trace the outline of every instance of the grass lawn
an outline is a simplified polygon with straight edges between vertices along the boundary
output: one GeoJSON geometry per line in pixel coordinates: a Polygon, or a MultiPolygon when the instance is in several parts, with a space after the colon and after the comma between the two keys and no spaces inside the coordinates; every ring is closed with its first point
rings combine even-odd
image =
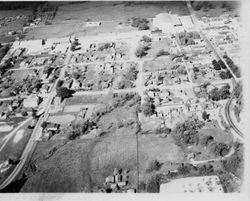
{"type": "Polygon", "coordinates": [[[33,72],[33,70],[16,70],[18,71],[13,71],[12,78],[16,81],[20,81],[26,78],[29,74],[33,72]]]}
{"type": "Polygon", "coordinates": [[[91,104],[106,103],[112,100],[112,98],[107,95],[85,95],[81,96],[76,96],[66,99],[66,104],[65,104],[66,106],[71,105],[77,105],[82,104],[80,105],[87,104],[91,104]]]}
{"type": "Polygon", "coordinates": [[[24,129],[23,137],[17,142],[15,142],[15,138],[16,134],[11,137],[6,145],[1,152],[0,159],[0,161],[4,161],[8,159],[9,156],[13,156],[14,158],[18,158],[21,156],[22,152],[24,149],[27,143],[32,132],[32,130],[30,129],[28,129],[28,125],[32,122],[30,121],[23,126],[18,130],[20,130],[24,129]]]}
{"type": "Polygon", "coordinates": [[[199,134],[202,135],[209,135],[214,137],[215,141],[228,144],[231,144],[233,140],[233,138],[232,134],[226,132],[220,129],[216,128],[210,128],[206,129],[203,129],[199,131],[199,134]]]}
{"type": "Polygon", "coordinates": [[[44,142],[40,142],[31,161],[36,161],[38,168],[35,174],[32,174],[22,189],[23,192],[97,192],[97,190],[104,187],[105,178],[113,173],[114,168],[121,168],[124,170],[129,170],[129,184],[134,188],[136,184],[136,137],[135,135],[136,129],[134,125],[119,128],[111,125],[115,125],[117,121],[135,118],[132,111],[135,108],[121,107],[113,110],[112,112],[102,116],[97,123],[98,127],[107,132],[103,135],[92,139],[80,139],[72,141],[68,141],[66,144],[61,140],[55,140],[44,142]]]}
{"type": "Polygon", "coordinates": [[[127,20],[133,17],[151,18],[160,13],[170,11],[177,14],[184,15],[188,15],[189,13],[185,2],[132,2],[128,3],[124,2],[85,2],[79,3],[71,3],[59,6],[58,10],[55,17],[52,22],[52,25],[47,26],[43,26],[36,28],[29,28],[26,34],[25,39],[35,39],[61,37],[67,37],[71,35],[93,35],[101,33],[118,32],[126,32],[137,29],[130,26],[124,26],[127,20]],[[97,27],[86,27],[85,22],[88,18],[92,21],[102,21],[101,26],[97,27]],[[123,22],[122,26],[118,26],[119,22],[123,22]]]}
{"type": "Polygon", "coordinates": [[[173,169],[177,168],[176,164],[171,164],[171,162],[174,163],[181,163],[184,159],[184,154],[180,147],[178,147],[175,143],[175,142],[171,136],[169,136],[165,138],[160,138],[156,135],[152,134],[148,135],[139,135],[138,138],[139,161],[140,179],[140,181],[147,179],[147,177],[151,174],[146,172],[146,170],[149,166],[149,163],[153,161],[153,160],[157,160],[161,163],[163,163],[158,173],[162,172],[166,172],[170,170],[175,170],[173,169]]]}
{"type": "Polygon", "coordinates": [[[169,39],[165,38],[163,38],[159,41],[153,41],[151,45],[151,48],[147,51],[147,55],[144,57],[150,57],[148,58],[154,57],[152,58],[156,57],[157,53],[161,50],[163,50],[167,52],[170,52],[169,45],[169,39]]]}
{"type": "Polygon", "coordinates": [[[86,2],[82,3],[77,3],[65,5],[60,6],[54,19],[53,23],[61,22],[63,20],[69,19],[76,20],[85,20],[89,18],[93,21],[99,21],[120,20],[124,20],[128,18],[134,17],[153,17],[159,13],[164,12],[170,11],[177,14],[184,15],[188,15],[189,13],[185,2],[129,2],[131,3],[123,2],[86,2]]]}
{"type": "Polygon", "coordinates": [[[151,71],[165,70],[170,69],[173,65],[172,61],[170,56],[164,56],[164,58],[160,58],[150,61],[145,61],[143,64],[143,70],[144,72],[151,71]]]}

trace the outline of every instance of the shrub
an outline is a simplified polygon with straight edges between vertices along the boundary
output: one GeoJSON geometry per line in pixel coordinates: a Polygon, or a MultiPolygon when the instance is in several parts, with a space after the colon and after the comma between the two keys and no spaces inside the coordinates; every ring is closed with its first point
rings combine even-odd
{"type": "Polygon", "coordinates": [[[163,163],[158,162],[160,161],[154,160],[152,161],[151,161],[146,171],[147,173],[148,171],[148,173],[153,171],[157,171],[161,168],[162,164],[163,163]]]}
{"type": "Polygon", "coordinates": [[[162,49],[156,54],[156,57],[165,56],[163,55],[167,56],[171,54],[169,52],[162,49]]]}
{"type": "Polygon", "coordinates": [[[217,156],[221,156],[222,157],[226,155],[227,154],[228,154],[230,148],[227,144],[223,143],[218,143],[214,142],[210,145],[212,146],[210,147],[212,152],[217,156]]]}
{"type": "Polygon", "coordinates": [[[149,49],[148,48],[147,46],[142,46],[138,48],[135,53],[136,57],[139,57],[140,58],[148,54],[145,52],[149,49]]]}
{"type": "Polygon", "coordinates": [[[106,49],[110,48],[110,43],[106,43],[102,45],[98,48],[98,51],[102,51],[106,49]]]}
{"type": "Polygon", "coordinates": [[[132,18],[132,22],[131,26],[133,27],[137,27],[137,29],[140,25],[141,24],[147,24],[148,22],[148,20],[144,18],[138,18],[134,17],[132,18]]]}
{"type": "Polygon", "coordinates": [[[153,40],[148,36],[144,35],[141,40],[145,42],[149,43],[153,40]]]}
{"type": "Polygon", "coordinates": [[[28,116],[28,115],[27,111],[22,111],[21,114],[23,116],[28,116]]]}
{"type": "Polygon", "coordinates": [[[138,30],[148,30],[149,28],[149,26],[145,23],[141,23],[138,28],[138,30]]]}

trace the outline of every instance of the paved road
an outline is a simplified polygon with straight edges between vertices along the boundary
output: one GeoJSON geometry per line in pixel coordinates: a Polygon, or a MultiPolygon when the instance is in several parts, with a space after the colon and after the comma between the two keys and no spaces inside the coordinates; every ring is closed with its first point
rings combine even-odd
{"type": "Polygon", "coordinates": [[[242,131],[237,127],[231,117],[231,107],[230,107],[232,103],[234,95],[234,92],[231,97],[227,102],[225,108],[225,110],[226,118],[230,126],[235,132],[242,141],[244,140],[244,135],[242,131]]]}
{"type": "Polygon", "coordinates": [[[54,84],[50,94],[49,95],[47,102],[45,106],[45,110],[44,115],[41,116],[38,121],[35,127],[20,159],[20,161],[15,167],[15,168],[5,181],[0,185],[0,189],[4,188],[12,182],[20,178],[28,165],[28,161],[29,162],[36,147],[38,142],[38,139],[41,137],[42,131],[41,125],[43,121],[44,121],[48,118],[49,114],[49,109],[54,96],[56,95],[56,85],[58,81],[63,75],[66,64],[68,63],[72,53],[70,52],[69,52],[65,60],[65,65],[62,67],[60,76],[59,77],[54,84]]]}
{"type": "MultiPolygon", "coordinates": [[[[202,36],[205,40],[207,43],[211,48],[218,58],[220,58],[226,66],[228,70],[229,70],[233,77],[234,84],[241,80],[241,79],[236,77],[227,63],[217,50],[216,48],[202,31],[202,30],[199,25],[198,19],[196,18],[195,13],[190,3],[191,2],[187,2],[187,6],[192,16],[195,26],[199,29],[202,36]]],[[[230,107],[231,104],[233,99],[234,93],[233,93],[231,97],[226,104],[225,109],[226,118],[228,122],[231,127],[237,134],[240,138],[241,139],[243,140],[243,134],[240,130],[234,123],[232,120],[231,116],[230,107]]]]}
{"type": "Polygon", "coordinates": [[[235,82],[239,81],[239,78],[237,78],[225,60],[220,54],[217,50],[216,48],[207,37],[203,32],[201,28],[200,29],[199,21],[195,15],[195,13],[189,1],[187,2],[187,6],[189,10],[193,20],[195,27],[198,28],[200,33],[207,43],[213,51],[218,58],[221,59],[226,66],[228,70],[229,70],[233,77],[235,82]]]}
{"type": "Polygon", "coordinates": [[[218,161],[223,160],[229,157],[235,152],[234,148],[231,148],[228,154],[223,157],[216,158],[212,159],[204,160],[194,161],[190,161],[190,164],[195,165],[197,165],[207,163],[218,161]]]}

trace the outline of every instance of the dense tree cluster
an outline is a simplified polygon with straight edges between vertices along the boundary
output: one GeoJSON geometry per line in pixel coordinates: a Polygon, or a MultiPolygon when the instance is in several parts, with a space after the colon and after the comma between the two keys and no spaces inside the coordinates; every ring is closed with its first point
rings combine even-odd
{"type": "Polygon", "coordinates": [[[201,1],[192,1],[192,6],[195,11],[199,11],[199,10],[203,9],[203,11],[209,11],[207,10],[212,9],[216,8],[216,4],[217,2],[201,1]]]}
{"type": "Polygon", "coordinates": [[[88,121],[79,122],[75,122],[70,124],[71,125],[67,127],[65,133],[66,131],[67,136],[69,140],[75,140],[75,139],[80,137],[82,135],[86,134],[87,132],[88,131],[92,129],[96,124],[94,122],[90,121],[86,120],[88,121]]]}
{"type": "Polygon", "coordinates": [[[177,124],[173,132],[175,138],[179,144],[184,145],[188,145],[197,144],[199,143],[199,139],[198,130],[202,128],[204,126],[204,122],[199,120],[200,119],[196,118],[192,117],[193,118],[188,118],[185,122],[177,124]]]}
{"type": "Polygon", "coordinates": [[[148,43],[152,42],[152,40],[149,36],[145,35],[144,35],[141,40],[142,41],[148,43]]]}
{"type": "Polygon", "coordinates": [[[134,17],[132,18],[132,22],[131,26],[133,27],[137,27],[139,31],[140,30],[148,30],[149,28],[148,23],[150,22],[146,19],[144,18],[140,18],[134,17]]]}
{"type": "Polygon", "coordinates": [[[0,62],[2,59],[6,54],[10,48],[10,45],[8,44],[6,45],[2,45],[0,42],[0,62]]]}
{"type": "Polygon", "coordinates": [[[179,38],[182,46],[183,45],[191,45],[195,44],[194,38],[195,39],[200,39],[200,36],[198,32],[194,31],[190,32],[183,32],[179,33],[179,38]]]}
{"type": "Polygon", "coordinates": [[[151,99],[147,99],[141,106],[141,110],[145,116],[151,116],[151,115],[155,114],[155,106],[152,100],[151,99]]]}
{"type": "Polygon", "coordinates": [[[136,81],[138,73],[139,73],[138,68],[137,70],[136,66],[133,66],[129,68],[129,69],[124,76],[127,80],[134,81],[136,81]]]}
{"type": "Polygon", "coordinates": [[[224,143],[220,143],[214,142],[211,144],[210,145],[210,149],[216,156],[220,156],[222,157],[226,155],[226,153],[227,155],[230,149],[230,146],[224,143]]]}
{"type": "Polygon", "coordinates": [[[213,100],[214,101],[224,100],[229,98],[231,94],[230,91],[230,86],[228,85],[224,85],[226,86],[221,87],[221,89],[216,88],[212,89],[209,93],[209,99],[213,100]]]}
{"type": "Polygon", "coordinates": [[[13,72],[9,72],[9,71],[5,74],[5,78],[0,81],[0,96],[2,97],[6,97],[18,95],[25,92],[30,93],[34,92],[33,91],[33,90],[37,91],[42,87],[42,83],[40,79],[35,76],[30,77],[30,76],[23,79],[19,81],[12,79],[11,74],[13,72]]]}
{"type": "Polygon", "coordinates": [[[65,98],[67,98],[71,97],[74,92],[74,90],[71,90],[66,87],[57,87],[56,90],[57,96],[58,96],[64,99],[65,98]]]}
{"type": "Polygon", "coordinates": [[[223,57],[226,61],[228,65],[237,78],[238,78],[242,75],[241,74],[239,67],[233,62],[231,58],[226,55],[223,56],[223,57]]]}
{"type": "Polygon", "coordinates": [[[230,71],[228,70],[224,71],[221,71],[220,74],[219,74],[221,79],[223,79],[223,80],[232,78],[232,75],[230,71]]]}

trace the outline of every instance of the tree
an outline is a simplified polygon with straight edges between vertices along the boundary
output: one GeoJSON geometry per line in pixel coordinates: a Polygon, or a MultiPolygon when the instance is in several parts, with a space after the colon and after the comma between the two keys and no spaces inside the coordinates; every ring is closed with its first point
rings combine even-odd
{"type": "Polygon", "coordinates": [[[155,112],[155,107],[153,103],[148,102],[144,102],[141,107],[141,109],[144,115],[146,116],[150,116],[154,114],[155,112]]]}
{"type": "Polygon", "coordinates": [[[45,41],[46,40],[42,39],[42,45],[45,45],[45,41]]]}
{"type": "Polygon", "coordinates": [[[59,87],[56,89],[57,95],[58,96],[64,99],[64,98],[68,98],[71,97],[74,91],[69,89],[65,87],[59,87]]]}
{"type": "Polygon", "coordinates": [[[63,85],[64,81],[62,80],[58,80],[56,88],[57,87],[61,87],[63,85]]]}
{"type": "Polygon", "coordinates": [[[203,111],[202,116],[202,117],[205,121],[209,119],[209,114],[205,111],[203,111]]]}
{"type": "Polygon", "coordinates": [[[221,67],[219,63],[215,60],[213,60],[212,63],[214,67],[215,70],[221,70],[221,67]]]}
{"type": "Polygon", "coordinates": [[[22,111],[21,114],[23,116],[27,116],[28,115],[27,111],[22,111]]]}
{"type": "Polygon", "coordinates": [[[42,128],[45,129],[47,127],[48,123],[49,122],[44,121],[41,125],[42,128]]]}
{"type": "Polygon", "coordinates": [[[74,43],[72,43],[70,49],[71,51],[75,51],[76,50],[76,46],[78,46],[74,43]]]}
{"type": "Polygon", "coordinates": [[[226,155],[227,154],[228,154],[230,148],[227,144],[223,143],[219,143],[213,142],[211,145],[211,150],[216,156],[220,156],[222,157],[226,155]]]}
{"type": "Polygon", "coordinates": [[[193,69],[194,73],[199,72],[199,68],[197,67],[193,67],[193,69]]]}
{"type": "Polygon", "coordinates": [[[148,54],[145,52],[150,48],[146,46],[140,46],[142,47],[138,47],[135,53],[136,57],[139,57],[140,58],[148,54]]]}
{"type": "Polygon", "coordinates": [[[169,52],[162,49],[156,54],[156,57],[165,56],[163,55],[167,56],[171,54],[169,52]]]}

